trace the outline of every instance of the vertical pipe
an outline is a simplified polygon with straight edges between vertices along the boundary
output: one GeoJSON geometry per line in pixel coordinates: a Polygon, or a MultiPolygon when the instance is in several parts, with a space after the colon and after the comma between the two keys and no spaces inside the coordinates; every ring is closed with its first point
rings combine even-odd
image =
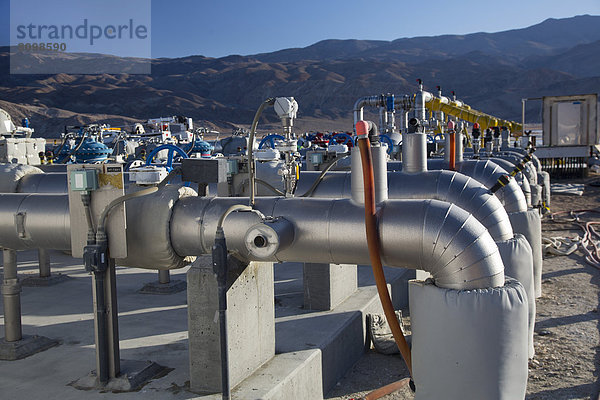
{"type": "Polygon", "coordinates": [[[48,253],[46,249],[40,249],[42,248],[38,249],[39,270],[39,274],[40,278],[49,278],[51,275],[50,262],[50,258],[48,253]]]}
{"type": "Polygon", "coordinates": [[[18,341],[22,339],[21,312],[20,297],[21,286],[18,280],[17,271],[17,265],[16,250],[3,249],[4,271],[4,275],[2,289],[4,308],[5,336],[5,341],[10,342],[18,341]]]}
{"type": "Polygon", "coordinates": [[[525,134],[525,109],[526,99],[522,99],[522,136],[526,135],[525,134]]]}
{"type": "Polygon", "coordinates": [[[426,135],[423,133],[405,133],[404,135],[402,150],[403,172],[408,173],[421,173],[427,171],[427,150],[426,135]]]}
{"type": "Polygon", "coordinates": [[[455,133],[456,132],[452,131],[448,133],[449,137],[449,142],[450,148],[448,149],[449,161],[449,169],[453,171],[457,170],[456,169],[456,150],[455,133]]]}
{"type": "Polygon", "coordinates": [[[159,279],[159,283],[162,284],[166,284],[170,283],[170,275],[169,270],[159,270],[158,273],[159,279]]]}
{"type": "Polygon", "coordinates": [[[116,267],[114,258],[109,258],[109,264],[106,273],[106,282],[105,286],[107,327],[108,337],[107,343],[108,349],[109,374],[110,378],[114,378],[120,375],[120,352],[119,341],[118,318],[117,290],[116,285],[116,267]]]}
{"type": "Polygon", "coordinates": [[[96,375],[99,383],[104,384],[108,381],[109,374],[108,369],[107,329],[105,297],[105,272],[101,271],[96,271],[93,275],[93,283],[95,319],[96,364],[96,375]]]}
{"type": "Polygon", "coordinates": [[[463,160],[463,138],[462,131],[458,130],[455,135],[455,163],[460,164],[463,160]]]}

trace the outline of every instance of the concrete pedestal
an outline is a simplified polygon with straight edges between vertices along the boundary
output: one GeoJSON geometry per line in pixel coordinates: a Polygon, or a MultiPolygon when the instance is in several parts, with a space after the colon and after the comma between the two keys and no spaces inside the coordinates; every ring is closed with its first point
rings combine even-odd
{"type": "Polygon", "coordinates": [[[303,272],[304,308],[314,310],[320,310],[324,311],[333,309],[340,304],[356,291],[358,283],[357,276],[357,266],[350,264],[334,264],[304,263],[303,272]]]}
{"type": "MultiPolygon", "coordinates": [[[[269,262],[252,262],[248,265],[230,259],[227,299],[228,304],[227,317],[228,327],[230,384],[232,389],[273,357],[275,352],[274,307],[274,285],[273,264],[269,262]]],[[[206,394],[221,392],[220,344],[220,331],[218,319],[218,288],[216,276],[213,272],[211,256],[200,256],[192,265],[187,274],[189,347],[190,361],[190,391],[206,394]]]]}
{"type": "Polygon", "coordinates": [[[51,286],[65,281],[69,279],[67,275],[59,274],[51,275],[51,270],[50,257],[47,249],[38,249],[39,271],[39,275],[35,276],[28,276],[21,281],[21,285],[27,287],[42,287],[51,286]]]}
{"type": "Polygon", "coordinates": [[[182,280],[171,280],[169,270],[159,270],[158,273],[159,277],[158,281],[148,283],[141,288],[138,293],[145,294],[172,294],[180,292],[186,290],[187,286],[186,282],[182,280]]]}

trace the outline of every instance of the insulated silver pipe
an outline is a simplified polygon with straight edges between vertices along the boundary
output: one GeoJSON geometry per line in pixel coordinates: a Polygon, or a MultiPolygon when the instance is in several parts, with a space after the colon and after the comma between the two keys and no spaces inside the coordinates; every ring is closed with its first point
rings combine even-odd
{"type": "Polygon", "coordinates": [[[67,194],[21,194],[7,193],[0,195],[0,247],[8,248],[16,250],[35,249],[41,248],[46,249],[71,250],[69,203],[67,194]]]}
{"type": "Polygon", "coordinates": [[[426,135],[423,133],[405,133],[403,139],[402,152],[403,168],[403,172],[408,173],[421,173],[427,171],[427,148],[426,135]]]}
{"type": "MultiPolygon", "coordinates": [[[[381,203],[379,225],[382,247],[382,259],[385,265],[422,269],[431,273],[439,286],[458,289],[467,289],[502,286],[504,282],[504,269],[498,249],[486,228],[473,216],[455,205],[434,200],[389,200],[381,203]]],[[[256,208],[265,215],[277,217],[286,225],[292,227],[292,231],[287,233],[286,246],[279,247],[277,252],[264,258],[253,255],[248,243],[257,241],[248,235],[266,232],[255,213],[238,213],[231,215],[223,226],[230,250],[247,260],[292,261],[323,263],[369,263],[369,258],[364,227],[364,208],[347,199],[338,200],[295,198],[258,198],[256,208]]],[[[68,249],[70,245],[68,199],[66,195],[40,195],[2,194],[0,198],[0,247],[17,249],[42,248],[68,249]],[[22,215],[16,230],[12,224],[15,215],[22,215]]],[[[230,206],[247,200],[239,198],[219,198],[185,197],[175,203],[169,225],[169,237],[174,250],[181,256],[204,254],[210,253],[218,220],[230,206]]]]}
{"type": "MultiPolygon", "coordinates": [[[[488,189],[475,180],[457,172],[445,170],[437,170],[414,174],[388,172],[388,195],[390,199],[433,199],[452,203],[470,213],[487,228],[494,241],[508,240],[514,236],[508,214],[499,199],[490,193],[488,189]]],[[[315,190],[312,197],[321,198],[351,198],[350,184],[351,178],[349,172],[330,172],[325,177],[323,181],[315,190]]],[[[310,187],[319,174],[318,172],[303,172],[299,181],[298,191],[303,192],[305,187],[310,187]]]]}
{"type": "MultiPolygon", "coordinates": [[[[464,160],[462,163],[456,164],[457,171],[476,180],[489,189],[494,186],[500,177],[509,173],[497,164],[489,160],[464,160]]],[[[508,184],[496,192],[496,196],[500,199],[508,213],[514,212],[527,211],[527,202],[523,192],[515,180],[511,179],[508,184]]],[[[430,159],[428,162],[428,169],[442,169],[447,168],[447,163],[441,159],[430,159]]]]}
{"type": "Polygon", "coordinates": [[[17,272],[17,266],[16,251],[12,249],[3,249],[3,264],[4,275],[3,279],[2,290],[4,313],[5,341],[10,342],[18,341],[22,339],[21,312],[20,299],[21,286],[18,279],[17,272]]]}
{"type": "Polygon", "coordinates": [[[455,163],[459,163],[463,161],[464,159],[463,139],[463,135],[461,131],[457,130],[455,134],[455,163]]]}
{"type": "MultiPolygon", "coordinates": [[[[438,286],[457,289],[468,289],[503,286],[504,281],[504,268],[497,246],[485,227],[473,216],[455,205],[434,200],[389,200],[381,204],[379,222],[382,261],[385,265],[420,269],[430,272],[438,286]]],[[[256,198],[256,209],[267,215],[277,216],[289,222],[294,227],[294,238],[292,243],[267,261],[290,261],[344,264],[369,264],[369,258],[364,225],[364,208],[348,199],[256,198]]],[[[244,203],[244,199],[187,197],[180,200],[175,204],[170,226],[172,245],[180,257],[210,253],[214,241],[217,221],[231,205],[244,203]]],[[[253,213],[235,213],[227,219],[223,227],[229,248],[237,252],[240,257],[253,260],[246,248],[247,234],[258,221],[253,213]]]]}
{"type": "MultiPolygon", "coordinates": [[[[375,202],[379,203],[388,199],[387,160],[386,148],[382,146],[374,146],[370,149],[372,150],[373,165],[375,184],[375,202]]],[[[358,204],[364,204],[364,186],[360,150],[357,146],[352,149],[351,158],[351,198],[358,204]]],[[[300,190],[296,189],[298,193],[305,193],[300,190]]]]}
{"type": "MultiPolygon", "coordinates": [[[[515,176],[511,181],[514,181],[520,188],[526,200],[527,207],[532,207],[532,198],[531,187],[529,181],[522,172],[518,172],[515,176]]],[[[493,162],[501,167],[508,172],[512,171],[516,165],[507,160],[501,158],[495,157],[488,157],[487,160],[493,162]]]]}

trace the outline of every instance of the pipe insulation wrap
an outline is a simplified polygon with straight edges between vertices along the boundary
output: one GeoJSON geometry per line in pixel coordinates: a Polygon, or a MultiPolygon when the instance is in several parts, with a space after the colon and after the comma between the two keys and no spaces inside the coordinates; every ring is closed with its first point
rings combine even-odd
{"type": "Polygon", "coordinates": [[[413,280],[409,282],[409,297],[411,316],[413,367],[413,376],[417,389],[415,395],[415,400],[434,399],[460,400],[467,399],[508,400],[521,399],[525,397],[528,373],[528,345],[527,332],[528,314],[527,297],[524,287],[517,281],[508,277],[503,287],[471,290],[456,290],[437,287],[431,283],[413,280]]]}
{"type": "Polygon", "coordinates": [[[419,173],[427,171],[427,146],[426,135],[423,133],[404,133],[402,148],[403,172],[408,173],[419,173]]]}
{"type": "MultiPolygon", "coordinates": [[[[387,162],[387,157],[386,148],[382,146],[371,147],[372,154],[375,189],[375,201],[377,204],[388,199],[388,185],[387,162]]],[[[358,147],[354,147],[351,153],[351,179],[352,199],[359,204],[364,204],[364,186],[361,159],[360,150],[358,147]]],[[[321,185],[325,184],[322,181],[321,185]]]]}
{"type": "MultiPolygon", "coordinates": [[[[488,230],[495,241],[508,239],[513,237],[513,232],[507,212],[497,197],[493,195],[483,186],[475,180],[457,172],[445,170],[437,170],[413,174],[394,172],[388,172],[388,196],[392,199],[433,199],[452,203],[474,215],[488,230]]],[[[351,175],[347,172],[331,172],[326,175],[322,182],[313,193],[313,197],[322,198],[351,198],[350,185],[351,175]]],[[[303,193],[319,176],[319,172],[302,172],[298,190],[303,193]]]]}
{"type": "MultiPolygon", "coordinates": [[[[529,181],[523,173],[524,172],[518,172],[512,180],[516,181],[524,195],[526,199],[527,204],[528,208],[532,206],[531,190],[531,186],[529,181]]],[[[516,164],[501,158],[493,157],[488,160],[493,162],[506,170],[506,171],[511,172],[514,168],[516,164]]]]}
{"type": "Polygon", "coordinates": [[[18,191],[20,180],[24,177],[31,174],[43,174],[42,170],[34,166],[19,164],[9,164],[5,163],[0,165],[0,193],[14,193],[18,191]]]}
{"type": "Polygon", "coordinates": [[[127,259],[116,259],[117,265],[141,268],[164,270],[180,268],[191,262],[180,256],[174,251],[171,243],[170,224],[173,207],[181,198],[198,195],[193,189],[174,185],[167,185],[162,189],[152,194],[129,200],[126,204],[127,230],[127,259]]]}
{"type": "Polygon", "coordinates": [[[51,173],[41,173],[29,174],[21,178],[19,183],[18,192],[23,193],[68,193],[67,174],[65,173],[59,173],[53,172],[51,173]]]}
{"type": "MultiPolygon", "coordinates": [[[[425,270],[431,273],[439,286],[453,288],[502,287],[504,280],[503,265],[497,246],[485,227],[470,214],[454,205],[434,200],[389,200],[382,203],[379,218],[379,229],[382,246],[382,259],[385,265],[425,270]]],[[[317,263],[351,264],[369,264],[369,259],[364,224],[364,209],[353,201],[345,199],[335,200],[295,198],[258,198],[256,202],[256,209],[267,215],[281,217],[293,225],[294,241],[286,248],[278,252],[270,261],[297,261],[317,263]]],[[[240,198],[208,198],[186,197],[175,204],[171,224],[171,241],[177,254],[184,256],[210,253],[214,238],[217,220],[229,206],[245,202],[240,198]]],[[[235,250],[243,257],[252,260],[245,250],[244,240],[248,228],[260,221],[255,215],[241,212],[231,215],[225,222],[223,228],[230,249],[235,250]]]]}
{"type": "Polygon", "coordinates": [[[6,193],[0,195],[0,247],[18,250],[41,248],[46,249],[71,250],[69,203],[67,194],[26,194],[6,193]]]}
{"type": "Polygon", "coordinates": [[[536,310],[535,295],[535,289],[533,277],[533,259],[532,250],[526,238],[520,234],[516,234],[514,238],[500,242],[496,242],[505,267],[505,276],[513,278],[520,282],[526,291],[528,303],[528,354],[529,358],[533,358],[534,354],[534,340],[533,342],[536,310]]]}
{"type": "MultiPolygon", "coordinates": [[[[488,160],[466,160],[456,165],[457,171],[474,179],[479,182],[488,189],[494,186],[500,177],[509,173],[507,171],[495,163],[488,160]]],[[[499,198],[507,212],[519,211],[523,211],[527,210],[527,202],[522,191],[516,182],[511,179],[508,184],[496,192],[495,196],[499,198]]],[[[436,170],[447,169],[448,165],[446,161],[442,159],[428,159],[427,165],[429,170],[436,170]]],[[[388,165],[388,171],[402,171],[403,167],[402,162],[390,162],[388,165]]]]}
{"type": "Polygon", "coordinates": [[[514,231],[525,236],[531,247],[533,258],[533,274],[535,294],[535,298],[539,298],[542,294],[542,287],[541,283],[542,277],[542,269],[543,259],[542,255],[541,220],[538,210],[532,209],[524,212],[509,213],[509,217],[514,231]]]}

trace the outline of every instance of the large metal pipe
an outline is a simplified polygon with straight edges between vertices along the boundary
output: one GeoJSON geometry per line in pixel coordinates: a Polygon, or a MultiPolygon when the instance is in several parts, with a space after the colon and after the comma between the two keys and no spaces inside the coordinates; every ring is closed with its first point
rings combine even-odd
{"type": "MultiPolygon", "coordinates": [[[[461,163],[456,165],[457,171],[474,179],[489,189],[494,186],[500,177],[509,173],[497,164],[489,160],[471,160],[467,159],[461,163]]],[[[514,212],[527,211],[527,202],[523,192],[514,180],[510,180],[508,184],[500,189],[495,194],[502,202],[507,212],[514,212]]],[[[447,169],[448,165],[446,161],[442,159],[428,159],[427,165],[429,170],[436,170],[447,169]]],[[[403,171],[403,162],[388,162],[388,171],[403,171]]]]}
{"type": "MultiPolygon", "coordinates": [[[[381,203],[379,225],[382,244],[382,259],[385,265],[420,269],[430,272],[439,286],[448,288],[465,289],[502,286],[504,279],[504,268],[498,249],[486,228],[473,216],[455,205],[434,200],[389,200],[381,203]]],[[[340,264],[369,262],[364,227],[363,207],[347,199],[338,200],[295,198],[261,198],[257,200],[257,209],[267,216],[277,217],[293,226],[293,241],[271,256],[259,258],[248,249],[249,232],[256,232],[255,225],[260,222],[255,214],[235,213],[226,222],[224,228],[230,249],[248,260],[297,261],[340,264]]],[[[1,194],[0,199],[0,247],[18,249],[41,248],[68,249],[70,245],[68,199],[66,195],[1,194]],[[24,215],[15,230],[13,223],[15,215],[24,215]]],[[[170,241],[179,256],[189,256],[210,253],[218,220],[229,206],[246,200],[239,198],[216,198],[188,197],[175,202],[169,225],[170,241]]]]}
{"type": "MultiPolygon", "coordinates": [[[[386,148],[382,146],[373,146],[372,150],[375,184],[375,195],[377,204],[388,199],[388,188],[387,159],[386,148]]],[[[358,204],[364,204],[364,187],[363,176],[360,157],[360,150],[356,146],[351,153],[351,198],[358,204]]],[[[298,189],[297,189],[297,193],[306,193],[298,189]]]]}
{"type": "Polygon", "coordinates": [[[68,195],[64,194],[22,194],[6,193],[0,195],[0,246],[16,250],[34,249],[41,248],[45,249],[70,250],[70,221],[68,195]]]}
{"type": "MultiPolygon", "coordinates": [[[[433,199],[452,203],[470,213],[486,227],[495,241],[507,240],[513,237],[513,232],[508,215],[500,200],[490,193],[485,187],[475,180],[457,172],[445,170],[437,170],[413,174],[394,172],[388,172],[388,195],[390,199],[433,199]]],[[[351,198],[351,175],[347,172],[330,172],[325,177],[323,181],[315,190],[312,197],[321,198],[351,198]]],[[[319,177],[319,172],[302,172],[298,189],[301,193],[319,177]]]]}
{"type": "Polygon", "coordinates": [[[404,167],[402,172],[409,173],[421,173],[427,171],[427,148],[426,135],[423,133],[405,133],[403,138],[402,153],[402,158],[404,167]]]}
{"type": "Polygon", "coordinates": [[[21,285],[20,285],[17,274],[17,266],[16,251],[12,249],[3,249],[3,266],[4,274],[2,288],[3,303],[4,311],[5,341],[10,342],[20,341],[22,338],[21,311],[20,300],[21,285]]]}
{"type": "MultiPolygon", "coordinates": [[[[525,198],[527,206],[530,207],[532,206],[532,193],[531,186],[528,180],[522,172],[518,172],[515,176],[511,181],[514,181],[520,188],[525,198]]],[[[489,158],[481,157],[482,158],[490,161],[498,165],[504,169],[508,173],[513,170],[515,165],[509,161],[501,158],[493,157],[489,158]]]]}
{"type": "MultiPolygon", "coordinates": [[[[379,228],[382,246],[382,259],[385,265],[421,269],[431,273],[437,285],[450,288],[465,289],[502,286],[504,282],[502,261],[496,245],[485,227],[473,216],[455,205],[434,200],[389,200],[381,204],[379,222],[379,228]]],[[[259,198],[256,202],[256,208],[267,216],[276,216],[289,222],[294,228],[294,238],[292,244],[266,260],[277,261],[295,261],[342,264],[347,263],[361,264],[369,262],[364,226],[364,208],[347,199],[259,198]]],[[[213,244],[218,219],[231,205],[244,203],[244,199],[228,198],[208,198],[191,197],[182,199],[175,204],[170,226],[171,238],[175,251],[182,257],[209,253],[213,244]]],[[[241,258],[252,259],[245,247],[247,231],[258,222],[256,216],[242,213],[231,214],[224,227],[229,249],[235,249],[241,258]]]]}

